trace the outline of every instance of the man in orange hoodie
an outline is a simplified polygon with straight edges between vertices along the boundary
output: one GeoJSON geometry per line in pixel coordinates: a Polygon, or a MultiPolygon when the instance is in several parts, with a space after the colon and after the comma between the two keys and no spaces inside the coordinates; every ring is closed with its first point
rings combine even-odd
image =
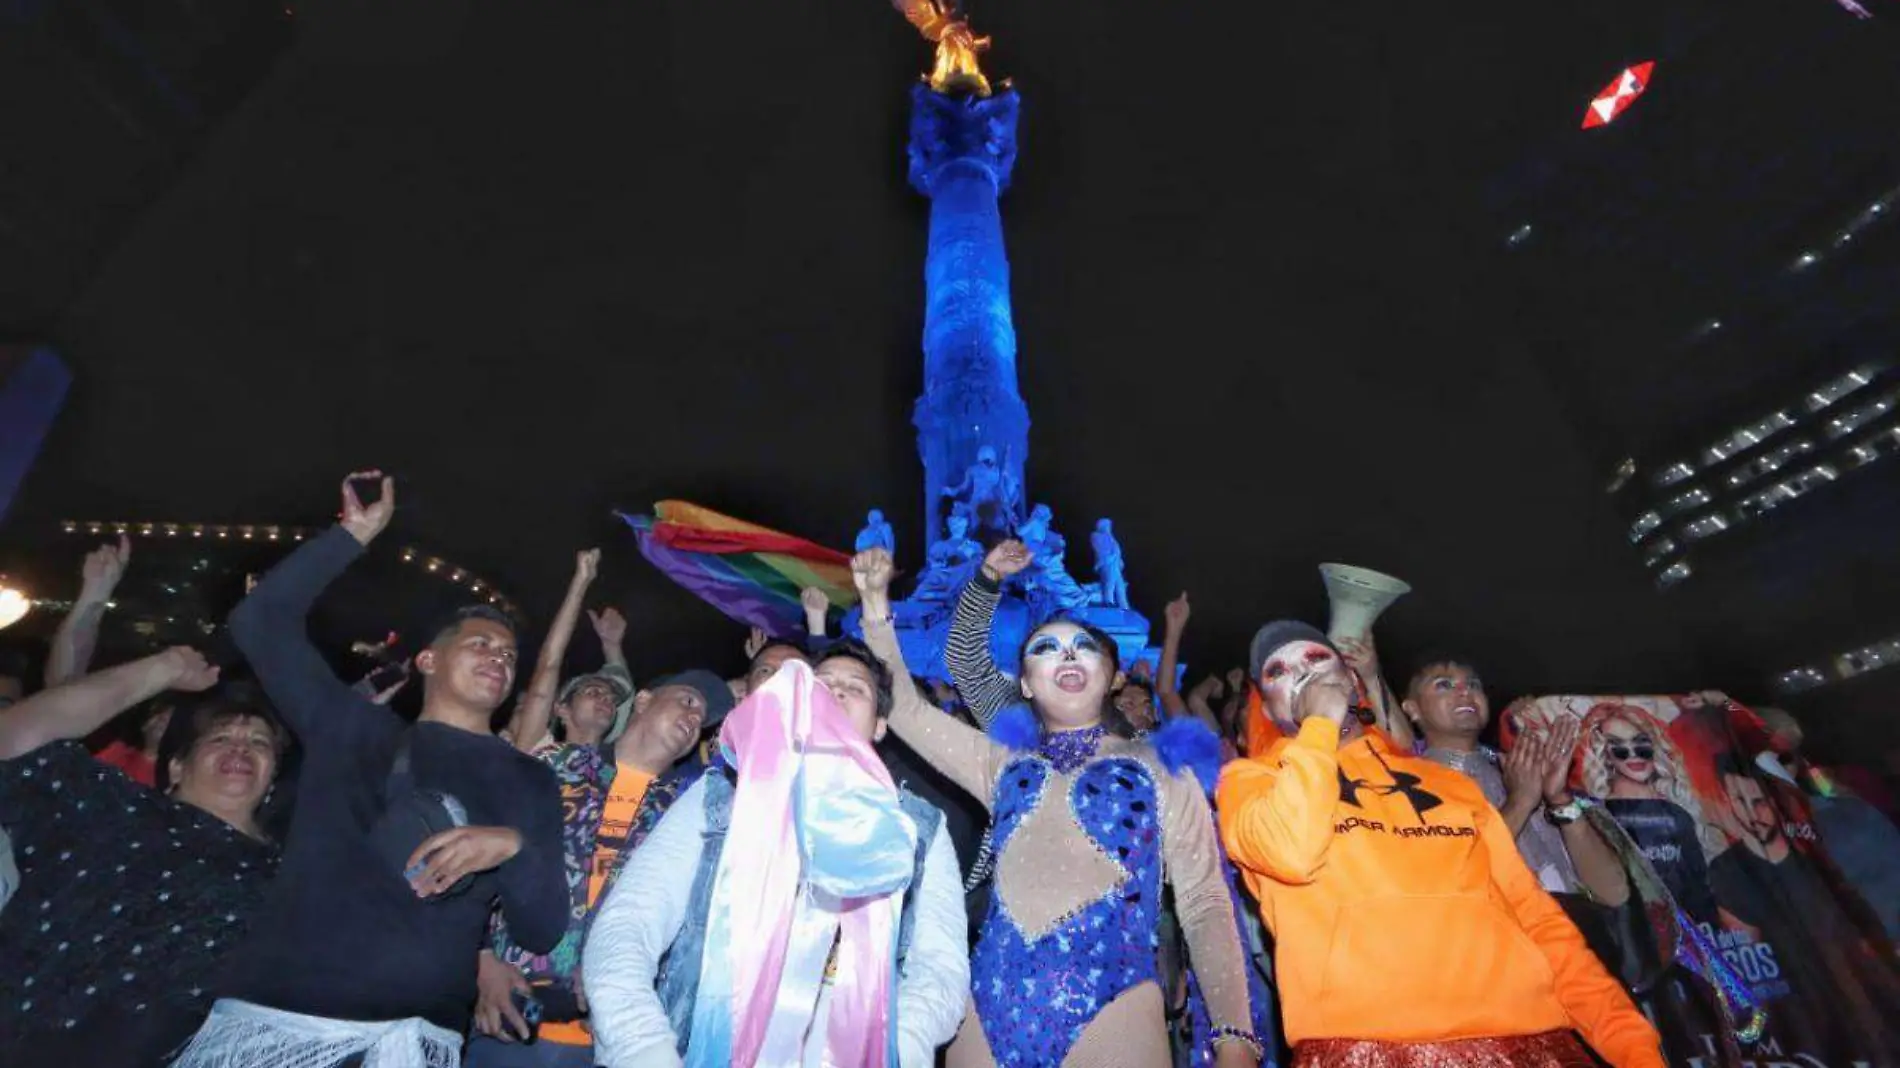
{"type": "Polygon", "coordinates": [[[1220,779],[1216,806],[1223,838],[1274,935],[1285,1033],[1295,1050],[1295,1068],[1412,1068],[1463,1064],[1525,1068],[1579,1068],[1593,1063],[1571,1031],[1579,1032],[1613,1068],[1664,1068],[1659,1037],[1523,863],[1509,829],[1471,779],[1396,749],[1385,736],[1354,718],[1351,673],[1324,634],[1300,622],[1277,622],[1263,627],[1253,640],[1250,661],[1268,716],[1286,734],[1255,758],[1229,762],[1220,779]]]}

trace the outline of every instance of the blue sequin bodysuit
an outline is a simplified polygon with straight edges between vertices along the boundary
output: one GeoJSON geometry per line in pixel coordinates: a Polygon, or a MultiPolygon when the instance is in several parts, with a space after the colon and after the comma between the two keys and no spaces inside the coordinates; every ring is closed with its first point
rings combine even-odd
{"type": "MultiPolygon", "coordinates": [[[[1001,894],[993,896],[972,963],[973,994],[991,1049],[999,1064],[1024,1068],[1060,1064],[1089,1022],[1124,990],[1157,978],[1155,953],[1162,869],[1154,778],[1139,760],[1121,757],[1094,761],[1076,779],[1065,802],[1093,844],[1129,874],[1124,882],[1085,904],[1039,937],[1030,938],[1010,914],[1001,894]]],[[[1052,769],[1043,757],[1022,756],[1005,766],[994,791],[995,835],[998,853],[1007,850],[1010,837],[1025,816],[1043,802],[1052,769]]]]}

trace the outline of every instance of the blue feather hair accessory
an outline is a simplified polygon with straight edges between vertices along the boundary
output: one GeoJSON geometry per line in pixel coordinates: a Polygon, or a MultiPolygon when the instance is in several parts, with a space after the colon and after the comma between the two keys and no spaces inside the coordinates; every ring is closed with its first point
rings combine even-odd
{"type": "Polygon", "coordinates": [[[1178,716],[1169,718],[1148,737],[1163,765],[1172,774],[1178,775],[1184,769],[1191,770],[1205,792],[1211,798],[1218,780],[1222,763],[1219,737],[1202,721],[1191,716],[1178,716]]]}
{"type": "Polygon", "coordinates": [[[1034,750],[1040,745],[1041,727],[1032,710],[1026,704],[1015,704],[1001,711],[993,718],[987,732],[989,739],[1006,748],[1017,752],[1034,750]]]}

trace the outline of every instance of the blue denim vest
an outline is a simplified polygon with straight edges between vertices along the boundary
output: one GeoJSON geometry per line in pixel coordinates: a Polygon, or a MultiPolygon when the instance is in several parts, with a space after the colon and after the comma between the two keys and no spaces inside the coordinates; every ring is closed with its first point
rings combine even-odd
{"type": "MultiPolygon", "coordinates": [[[[691,1024],[700,974],[714,879],[725,841],[735,787],[732,770],[719,765],[703,775],[705,808],[704,844],[699,865],[694,876],[685,921],[660,965],[656,987],[676,1038],[678,1051],[683,1057],[689,1045],[691,1024]]],[[[919,833],[913,875],[902,909],[897,948],[898,970],[902,975],[914,921],[914,905],[921,882],[926,858],[943,819],[940,811],[929,803],[900,787],[900,807],[912,819],[919,833]]]]}

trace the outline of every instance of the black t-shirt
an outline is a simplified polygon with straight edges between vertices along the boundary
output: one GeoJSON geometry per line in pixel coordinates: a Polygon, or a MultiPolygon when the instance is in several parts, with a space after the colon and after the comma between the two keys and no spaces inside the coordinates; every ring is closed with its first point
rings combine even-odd
{"type": "Polygon", "coordinates": [[[1769,1002],[1770,1033],[1782,1039],[1784,1054],[1804,1053],[1841,1060],[1891,1065],[1900,1054],[1900,987],[1892,969],[1872,955],[1863,937],[1812,863],[1792,849],[1780,863],[1770,862],[1737,843],[1714,860],[1709,871],[1722,907],[1744,923],[1758,929],[1772,951],[1779,978],[1791,988],[1789,996],[1769,1002]]]}
{"type": "Polygon", "coordinates": [[[1682,909],[1696,922],[1714,924],[1718,919],[1714,895],[1710,887],[1707,858],[1702,847],[1696,822],[1687,811],[1672,802],[1661,799],[1608,798],[1603,805],[1634,841],[1682,909]]]}
{"type": "Polygon", "coordinates": [[[249,838],[215,816],[134,783],[118,769],[95,760],[78,741],[54,743],[0,765],[0,820],[8,829],[23,881],[0,915],[0,1062],[43,1063],[138,1065],[154,1063],[194,1029],[209,1008],[214,969],[243,936],[279,863],[276,846],[249,838]]]}
{"type": "Polygon", "coordinates": [[[264,578],[230,618],[231,633],[305,748],[297,805],[281,870],[256,923],[257,936],[237,954],[219,994],[291,1012],[345,1020],[389,1020],[418,1016],[458,1034],[466,1030],[474,997],[477,961],[492,905],[498,900],[516,941],[533,952],[549,951],[564,932],[568,908],[561,835],[561,805],[554,776],[547,766],[492,736],[429,721],[410,724],[341,683],[307,641],[304,619],[314,598],[362,549],[339,527],[305,545],[264,578]],[[522,850],[496,870],[478,875],[469,889],[447,899],[423,900],[375,849],[369,836],[383,809],[383,797],[398,740],[408,730],[415,785],[456,797],[473,826],[511,826],[522,834],[522,850]]]}

